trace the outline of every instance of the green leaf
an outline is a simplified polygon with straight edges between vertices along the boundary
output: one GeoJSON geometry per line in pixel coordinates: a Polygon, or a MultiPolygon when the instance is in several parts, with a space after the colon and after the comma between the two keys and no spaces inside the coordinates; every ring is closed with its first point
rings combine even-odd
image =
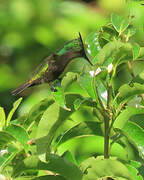
{"type": "Polygon", "coordinates": [[[111,159],[103,159],[99,157],[100,158],[94,159],[96,158],[90,158],[84,161],[81,165],[82,169],[86,172],[85,173],[83,176],[83,180],[97,179],[105,177],[120,178],[124,178],[128,180],[135,180],[131,175],[126,166],[117,160],[111,159]]]}
{"type": "Polygon", "coordinates": [[[6,125],[8,126],[12,117],[14,113],[18,107],[22,100],[22,98],[19,98],[18,100],[14,102],[13,107],[9,113],[6,121],[6,125]]]}
{"type": "Polygon", "coordinates": [[[140,47],[136,42],[135,45],[134,43],[132,47],[133,55],[133,60],[135,60],[139,57],[140,53],[140,47]]]}
{"type": "Polygon", "coordinates": [[[50,132],[55,123],[57,123],[59,116],[60,107],[59,106],[57,103],[52,103],[54,104],[50,105],[44,113],[40,121],[37,129],[37,133],[36,138],[37,138],[36,142],[38,153],[39,154],[45,153],[46,151],[48,140],[48,136],[49,138],[49,140],[53,138],[55,134],[55,132],[52,132],[51,134],[50,132]],[[50,133],[50,135],[48,134],[50,133]]]}
{"type": "Polygon", "coordinates": [[[4,108],[0,107],[0,130],[2,130],[5,125],[6,118],[4,108]]]}
{"type": "Polygon", "coordinates": [[[144,93],[144,85],[137,83],[131,83],[133,84],[128,85],[130,84],[125,84],[120,87],[119,90],[119,91],[117,99],[118,103],[125,103],[136,95],[138,95],[144,93]]]}
{"type": "Polygon", "coordinates": [[[144,135],[144,130],[138,126],[138,125],[133,122],[127,122],[123,128],[122,129],[125,133],[127,137],[131,139],[137,146],[141,157],[144,159],[144,143],[143,139],[144,135]]]}
{"type": "Polygon", "coordinates": [[[143,180],[142,176],[140,175],[139,174],[138,170],[132,166],[128,164],[126,166],[128,169],[130,173],[135,180],[143,180]]]}
{"type": "Polygon", "coordinates": [[[54,99],[51,97],[48,98],[41,101],[37,104],[34,106],[33,107],[30,111],[28,115],[27,121],[25,123],[29,125],[33,122],[34,122],[38,123],[40,120],[44,112],[50,105],[54,103],[54,99]]]}
{"type": "Polygon", "coordinates": [[[13,135],[13,136],[16,140],[22,144],[26,151],[28,151],[28,144],[27,143],[29,139],[28,135],[25,129],[22,127],[18,125],[13,125],[15,124],[8,126],[6,129],[6,131],[13,135]]]}
{"type": "Polygon", "coordinates": [[[62,88],[57,88],[57,91],[55,92],[53,92],[54,97],[56,102],[62,107],[65,109],[70,110],[66,107],[65,103],[66,105],[65,98],[62,88]]]}
{"type": "Polygon", "coordinates": [[[41,154],[46,153],[46,149],[48,154],[49,151],[50,153],[51,145],[51,144],[57,132],[57,131],[62,125],[66,120],[74,111],[73,103],[75,100],[76,99],[82,97],[79,95],[72,94],[68,94],[65,96],[66,100],[66,106],[72,111],[66,111],[68,110],[64,109],[61,107],[56,103],[50,105],[44,113],[39,123],[37,131],[37,138],[36,142],[38,153],[39,154],[41,154]]]}
{"type": "Polygon", "coordinates": [[[141,74],[144,70],[144,61],[142,60],[136,60],[138,61],[133,61],[132,64],[132,68],[134,75],[135,76],[140,75],[140,72],[141,74]]]}
{"type": "Polygon", "coordinates": [[[11,145],[7,145],[9,146],[1,151],[0,152],[0,171],[2,172],[5,167],[9,164],[19,151],[16,147],[10,144],[11,145]]]}
{"type": "Polygon", "coordinates": [[[68,140],[73,138],[77,136],[95,134],[96,135],[102,136],[103,135],[102,126],[101,127],[102,123],[91,121],[84,121],[86,122],[82,122],[68,130],[67,130],[61,138],[59,142],[59,145],[67,141],[68,140]]]}
{"type": "Polygon", "coordinates": [[[4,131],[0,131],[0,148],[4,147],[4,146],[13,141],[17,141],[16,140],[10,133],[4,131]]]}
{"type": "Polygon", "coordinates": [[[93,99],[89,98],[79,99],[79,98],[75,100],[74,105],[75,110],[78,110],[82,105],[85,106],[93,107],[97,107],[97,105],[95,101],[93,99]]]}
{"type": "MultiPolygon", "coordinates": [[[[103,149],[104,143],[104,139],[102,136],[92,135],[81,135],[68,140],[58,146],[57,151],[59,155],[62,155],[64,152],[69,151],[76,160],[79,165],[82,161],[83,161],[89,157],[94,156],[103,155],[104,153],[104,147],[103,149]]],[[[110,155],[113,156],[120,158],[122,160],[135,159],[135,157],[133,153],[129,154],[129,158],[127,155],[127,152],[122,145],[118,144],[119,143],[114,143],[111,148],[110,155]]]]}
{"type": "MultiPolygon", "coordinates": [[[[67,180],[63,177],[58,175],[44,175],[46,176],[41,176],[34,178],[31,179],[33,180],[67,180]]],[[[17,180],[17,179],[16,178],[16,180],[17,180]]]]}
{"type": "Polygon", "coordinates": [[[24,160],[20,162],[14,167],[13,176],[16,177],[27,170],[49,170],[59,174],[64,177],[68,180],[81,180],[82,178],[82,173],[78,167],[65,159],[56,155],[52,154],[49,156],[48,162],[43,162],[39,160],[36,156],[32,156],[27,158],[24,160]]]}
{"type": "Polygon", "coordinates": [[[123,16],[119,16],[116,14],[112,13],[111,18],[112,23],[114,27],[117,31],[118,32],[121,34],[129,25],[129,21],[128,18],[122,17],[123,16]]]}
{"type": "Polygon", "coordinates": [[[99,43],[98,38],[99,33],[97,32],[93,32],[89,34],[85,41],[85,43],[87,47],[86,51],[87,49],[87,55],[92,58],[93,58],[97,55],[101,48],[99,43]]]}
{"type": "Polygon", "coordinates": [[[84,74],[80,76],[78,80],[78,81],[80,85],[87,93],[90,97],[95,99],[96,97],[94,87],[94,79],[91,75],[90,77],[90,74],[84,74]]]}
{"type": "Polygon", "coordinates": [[[90,64],[85,58],[81,57],[77,58],[75,58],[71,60],[64,70],[62,74],[61,73],[60,78],[65,76],[67,73],[71,73],[72,76],[73,72],[75,75],[75,73],[80,74],[83,70],[88,71],[91,69],[91,65],[90,64]]]}
{"type": "Polygon", "coordinates": [[[115,40],[116,41],[112,41],[106,44],[100,51],[94,59],[93,61],[95,61],[93,62],[99,66],[103,65],[108,58],[112,57],[112,55],[117,53],[120,52],[122,53],[120,53],[121,57],[122,55],[126,55],[126,51],[128,55],[129,52],[131,52],[131,45],[128,43],[123,43],[119,41],[115,40]],[[121,52],[121,48],[125,49],[124,50],[124,53],[123,51],[121,52]]]}
{"type": "Polygon", "coordinates": [[[68,72],[64,78],[62,80],[61,85],[64,93],[75,93],[80,94],[85,96],[86,94],[85,92],[81,87],[77,81],[77,77],[78,75],[76,73],[68,72]]]}
{"type": "Polygon", "coordinates": [[[134,107],[126,107],[126,109],[122,111],[116,119],[113,126],[115,127],[113,128],[118,128],[122,129],[125,124],[129,121],[132,121],[136,123],[142,127],[143,128],[144,128],[144,124],[143,121],[138,120],[141,119],[137,117],[140,117],[137,115],[142,115],[140,116],[144,117],[144,109],[142,109],[134,107]]]}

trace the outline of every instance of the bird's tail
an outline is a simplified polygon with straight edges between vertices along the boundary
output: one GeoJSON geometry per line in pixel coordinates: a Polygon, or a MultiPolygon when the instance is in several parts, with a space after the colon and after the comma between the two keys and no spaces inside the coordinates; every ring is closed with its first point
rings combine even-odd
{"type": "Polygon", "coordinates": [[[24,83],[14,90],[12,91],[12,95],[14,95],[14,96],[19,94],[29,87],[33,86],[34,84],[32,81],[31,83],[28,81],[24,83]]]}

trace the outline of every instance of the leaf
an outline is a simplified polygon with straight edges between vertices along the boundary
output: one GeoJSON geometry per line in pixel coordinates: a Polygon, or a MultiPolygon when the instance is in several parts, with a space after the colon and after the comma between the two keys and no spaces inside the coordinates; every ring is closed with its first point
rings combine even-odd
{"type": "Polygon", "coordinates": [[[73,101],[74,103],[75,99],[79,98],[82,96],[75,94],[68,94],[65,96],[66,102],[66,106],[72,111],[66,111],[68,110],[64,109],[61,107],[56,103],[55,103],[48,107],[46,111],[44,113],[39,123],[37,131],[37,138],[36,142],[38,153],[38,154],[42,154],[47,152],[48,153],[49,153],[51,148],[51,144],[57,132],[57,131],[71,114],[74,112],[73,101]]]}
{"type": "Polygon", "coordinates": [[[65,99],[65,98],[62,88],[57,88],[57,91],[55,92],[53,92],[54,97],[57,103],[62,107],[67,110],[71,110],[67,108],[65,104],[66,104],[65,99]]]}
{"type": "Polygon", "coordinates": [[[38,154],[42,154],[42,153],[46,152],[48,138],[52,139],[54,137],[55,133],[53,132],[50,138],[49,135],[50,131],[55,123],[57,123],[59,117],[59,113],[60,109],[59,105],[56,102],[54,103],[48,107],[46,111],[44,113],[40,121],[37,129],[37,133],[36,138],[37,138],[36,143],[38,154]],[[48,136],[48,137],[47,138],[47,134],[48,136]]]}
{"type": "Polygon", "coordinates": [[[10,144],[7,148],[1,150],[0,153],[0,171],[2,172],[5,167],[9,164],[19,151],[16,147],[10,144]]]}
{"type": "Polygon", "coordinates": [[[16,140],[22,144],[26,151],[28,151],[28,144],[27,143],[29,139],[28,135],[25,129],[22,127],[18,125],[13,125],[15,124],[8,126],[6,129],[6,131],[13,135],[13,136],[16,140]]]}
{"type": "Polygon", "coordinates": [[[76,99],[74,103],[74,106],[75,110],[78,110],[82,105],[91,107],[95,108],[93,107],[97,107],[97,105],[95,101],[93,99],[89,98],[85,98],[83,99],[76,99]]]}
{"type": "Polygon", "coordinates": [[[140,47],[136,42],[135,45],[134,43],[132,47],[133,55],[133,60],[135,60],[139,57],[140,51],[140,47]]]}
{"type": "Polygon", "coordinates": [[[120,16],[119,16],[116,14],[112,13],[111,18],[112,23],[114,27],[117,31],[118,32],[121,34],[129,25],[129,20],[127,18],[120,16]]]}
{"type": "Polygon", "coordinates": [[[133,61],[132,64],[132,68],[134,75],[135,76],[140,75],[140,72],[141,74],[144,70],[144,61],[140,60],[135,60],[137,61],[133,61]]]}
{"type": "MultiPolygon", "coordinates": [[[[78,164],[79,164],[86,159],[92,156],[104,155],[104,147],[103,149],[104,144],[104,140],[103,136],[91,135],[81,135],[68,140],[58,146],[57,151],[59,155],[62,155],[64,152],[69,151],[76,160],[78,164]]],[[[113,156],[117,157],[122,160],[135,159],[135,157],[133,153],[128,157],[127,155],[127,151],[125,150],[123,146],[117,143],[114,143],[111,148],[110,155],[113,156]]]]}
{"type": "Polygon", "coordinates": [[[122,85],[119,89],[119,93],[117,99],[118,103],[125,103],[136,95],[138,95],[144,93],[144,85],[137,83],[132,83],[131,85],[127,84],[122,85]]]}
{"type": "Polygon", "coordinates": [[[132,166],[128,164],[126,166],[128,169],[130,173],[135,180],[143,180],[142,176],[140,175],[139,174],[138,170],[132,166]]]}
{"type": "Polygon", "coordinates": [[[101,178],[108,176],[114,178],[124,178],[128,180],[135,180],[131,175],[126,166],[119,161],[118,160],[110,159],[104,159],[96,158],[98,159],[92,158],[90,158],[86,160],[81,164],[82,169],[86,172],[85,173],[83,176],[83,180],[87,180],[101,178]]]}
{"type": "Polygon", "coordinates": [[[94,87],[94,81],[93,77],[90,76],[90,74],[84,74],[79,77],[78,81],[80,85],[87,93],[90,97],[95,99],[96,97],[94,87]]]}
{"type": "Polygon", "coordinates": [[[68,72],[64,78],[62,80],[61,84],[63,91],[65,94],[68,93],[75,93],[80,94],[85,96],[86,94],[85,92],[81,87],[77,81],[77,77],[78,75],[76,73],[68,72]]]}
{"type": "Polygon", "coordinates": [[[118,128],[122,129],[125,124],[129,121],[131,121],[135,122],[143,128],[144,128],[144,124],[143,121],[139,121],[139,118],[137,118],[138,115],[142,115],[144,118],[144,109],[142,109],[134,107],[126,107],[126,109],[122,111],[116,119],[113,126],[115,127],[113,128],[118,128]]]}
{"type": "Polygon", "coordinates": [[[13,107],[9,113],[6,121],[6,125],[8,126],[12,117],[14,113],[18,107],[22,100],[22,98],[19,98],[18,100],[14,102],[13,107]]]}
{"type": "Polygon", "coordinates": [[[39,160],[36,156],[32,156],[27,158],[20,162],[14,167],[13,176],[16,177],[27,170],[49,170],[59,174],[64,177],[68,180],[81,180],[82,178],[82,173],[78,167],[65,159],[56,155],[52,154],[49,156],[48,162],[43,162],[39,160]]]}
{"type": "Polygon", "coordinates": [[[100,51],[94,59],[93,61],[99,66],[103,65],[108,58],[112,57],[113,54],[116,53],[120,52],[120,56],[125,55],[127,51],[127,56],[131,51],[131,45],[128,43],[123,43],[119,41],[115,40],[116,41],[112,41],[106,44],[100,51]],[[125,49],[123,50],[125,51],[121,51],[121,48],[125,49]]]}
{"type": "Polygon", "coordinates": [[[96,135],[102,136],[103,135],[102,128],[102,123],[90,121],[84,121],[86,122],[82,122],[68,130],[67,130],[61,138],[58,144],[60,145],[61,144],[67,141],[68,140],[73,138],[77,136],[95,134],[96,135]]]}
{"type": "Polygon", "coordinates": [[[27,121],[25,123],[29,125],[33,122],[34,122],[38,123],[40,120],[44,112],[50,105],[54,103],[54,99],[51,97],[48,98],[41,101],[37,104],[34,106],[33,107],[30,111],[28,115],[27,121]]]}
{"type": "Polygon", "coordinates": [[[138,125],[133,122],[127,122],[123,128],[122,129],[125,133],[127,137],[131,139],[137,146],[141,157],[144,159],[144,143],[143,139],[144,135],[144,130],[138,126],[138,125]]]}
{"type": "MultiPolygon", "coordinates": [[[[46,176],[41,176],[31,179],[34,180],[67,180],[63,177],[58,175],[44,175],[46,176]]],[[[17,179],[16,178],[16,180],[17,180],[17,179]]]]}
{"type": "Polygon", "coordinates": [[[0,107],[0,130],[2,130],[5,125],[6,118],[4,108],[0,107]]]}
{"type": "Polygon", "coordinates": [[[87,47],[86,52],[89,57],[91,57],[92,60],[96,55],[97,55],[101,48],[98,40],[98,34],[99,36],[98,32],[93,32],[89,34],[85,41],[85,43],[87,47]]]}
{"type": "Polygon", "coordinates": [[[75,58],[71,60],[69,64],[66,66],[64,70],[60,76],[60,78],[63,77],[69,73],[73,74],[77,74],[75,73],[80,74],[85,68],[85,71],[89,71],[91,69],[91,65],[90,64],[85,58],[81,57],[77,58],[75,58]]]}
{"type": "Polygon", "coordinates": [[[0,148],[4,147],[4,146],[13,141],[16,141],[16,139],[9,133],[5,131],[0,131],[0,148]]]}

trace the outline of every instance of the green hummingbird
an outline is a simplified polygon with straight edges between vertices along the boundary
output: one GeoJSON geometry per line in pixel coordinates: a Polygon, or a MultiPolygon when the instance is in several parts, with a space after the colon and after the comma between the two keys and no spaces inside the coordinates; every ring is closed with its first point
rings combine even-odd
{"type": "Polygon", "coordinates": [[[38,85],[44,83],[49,83],[50,86],[53,91],[56,91],[56,89],[51,83],[59,77],[62,73],[67,65],[73,58],[82,57],[83,57],[88,60],[91,65],[91,63],[85,53],[84,45],[80,33],[79,34],[79,38],[77,39],[72,40],[64,44],[64,46],[60,49],[58,50],[54,53],[45,58],[43,61],[34,72],[31,77],[28,80],[13,91],[12,90],[12,95],[16,95],[20,93],[25,90],[25,89],[35,85],[38,85]]]}

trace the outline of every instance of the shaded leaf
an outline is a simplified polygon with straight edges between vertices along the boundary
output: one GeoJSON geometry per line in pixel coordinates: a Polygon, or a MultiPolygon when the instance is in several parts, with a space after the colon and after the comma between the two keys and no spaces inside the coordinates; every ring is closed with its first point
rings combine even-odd
{"type": "Polygon", "coordinates": [[[36,156],[32,156],[27,158],[24,160],[20,162],[14,167],[13,176],[16,177],[22,173],[23,172],[27,170],[49,170],[59,174],[66,178],[66,179],[71,180],[81,180],[82,178],[82,173],[79,168],[75,165],[71,163],[65,159],[56,155],[50,155],[49,153],[49,157],[48,162],[43,162],[39,160],[36,156]]]}
{"type": "Polygon", "coordinates": [[[0,151],[0,171],[2,172],[5,167],[9,164],[19,151],[16,147],[12,145],[8,145],[8,147],[0,151]]]}
{"type": "Polygon", "coordinates": [[[93,108],[97,106],[96,102],[94,101],[92,101],[94,100],[90,98],[87,98],[83,99],[76,99],[74,103],[74,107],[76,111],[77,110],[83,105],[86,106],[93,107],[93,108]]]}
{"type": "Polygon", "coordinates": [[[0,148],[11,142],[16,140],[11,134],[5,131],[0,131],[0,148]]]}

